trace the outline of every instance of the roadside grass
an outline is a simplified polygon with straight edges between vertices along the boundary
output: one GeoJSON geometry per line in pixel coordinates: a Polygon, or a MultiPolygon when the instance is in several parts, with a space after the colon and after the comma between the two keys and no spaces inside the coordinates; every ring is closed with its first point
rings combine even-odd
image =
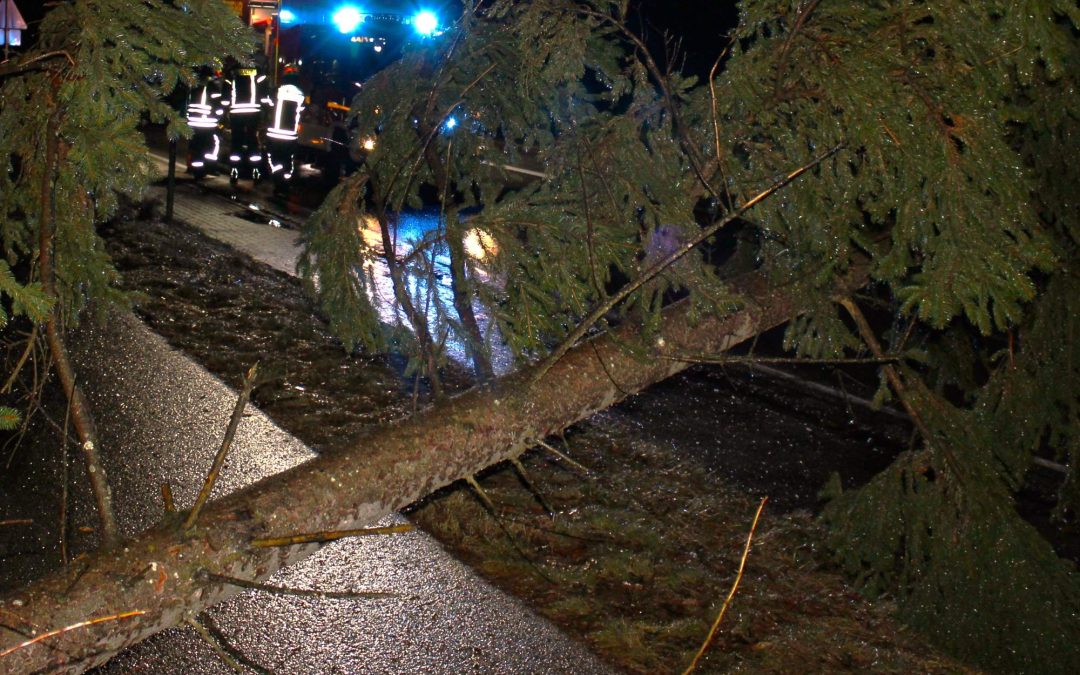
{"type": "MultiPolygon", "coordinates": [[[[560,449],[593,471],[586,477],[544,450],[533,450],[521,457],[532,481],[556,513],[548,515],[507,464],[480,475],[479,482],[498,510],[491,514],[467,488],[443,490],[410,509],[407,515],[497,585],[522,598],[572,635],[579,635],[606,661],[631,673],[681,673],[701,645],[733,581],[759,498],[732,488],[679,449],[648,441],[615,414],[601,414],[571,430],[560,449]]],[[[744,579],[712,647],[699,667],[701,672],[789,673],[794,672],[956,673],[973,671],[935,651],[892,618],[889,603],[873,604],[853,592],[829,566],[821,532],[807,512],[776,514],[767,509],[752,544],[744,579]]]]}

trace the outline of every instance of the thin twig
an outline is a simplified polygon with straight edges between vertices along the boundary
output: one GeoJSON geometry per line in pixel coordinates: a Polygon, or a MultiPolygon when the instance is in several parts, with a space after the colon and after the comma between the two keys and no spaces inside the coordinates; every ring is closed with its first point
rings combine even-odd
{"type": "Polygon", "coordinates": [[[68,61],[69,65],[74,66],[75,62],[70,53],[64,50],[60,50],[45,53],[38,55],[19,63],[8,65],[7,61],[0,63],[0,79],[20,74],[31,70],[36,63],[58,57],[63,57],[68,61]]]}
{"type": "Polygon", "coordinates": [[[183,524],[182,530],[186,531],[194,527],[198,517],[209,498],[224,462],[226,456],[230,448],[250,395],[257,372],[258,364],[256,363],[249,370],[244,379],[242,390],[238,398],[222,443],[195,503],[183,524]]]}
{"type": "Polygon", "coordinates": [[[242,675],[246,673],[245,667],[260,674],[270,675],[271,671],[267,670],[244,655],[227,641],[223,633],[214,625],[207,620],[206,624],[200,617],[188,618],[186,623],[194,629],[207,644],[222,660],[228,666],[234,671],[242,675]]]}
{"type": "Polygon", "coordinates": [[[394,597],[396,593],[381,591],[322,591],[310,589],[299,589],[265,584],[210,572],[205,572],[204,576],[209,582],[228,584],[233,586],[266,592],[276,595],[336,599],[354,599],[361,598],[394,597]]]}
{"type": "Polygon", "coordinates": [[[0,527],[6,526],[21,525],[32,525],[35,521],[32,519],[9,519],[5,520],[0,520],[0,527]]]}
{"type": "Polygon", "coordinates": [[[542,440],[538,440],[537,444],[546,449],[557,457],[563,460],[587,476],[592,476],[592,471],[583,465],[569,457],[569,456],[550,445],[542,440]]]}
{"type": "Polygon", "coordinates": [[[44,633],[0,652],[0,658],[5,657],[16,651],[40,642],[74,630],[106,622],[121,620],[137,616],[143,615],[147,612],[140,610],[134,610],[80,622],[44,633]]]}
{"type": "Polygon", "coordinates": [[[557,582],[544,572],[537,563],[526,554],[514,535],[507,527],[500,516],[498,510],[495,505],[473,476],[468,476],[464,479],[473,489],[475,494],[481,502],[485,510],[492,518],[498,527],[503,533],[519,557],[532,567],[536,574],[549,583],[556,584],[557,582]]]}
{"type": "Polygon", "coordinates": [[[815,10],[820,3],[820,0],[810,0],[799,7],[796,22],[786,37],[778,56],[777,61],[782,64],[786,60],[787,56],[795,37],[799,34],[804,27],[810,16],[815,10]]]}
{"type": "Polygon", "coordinates": [[[625,390],[620,383],[616,381],[609,369],[607,363],[605,363],[599,352],[599,350],[595,343],[592,343],[592,349],[598,363],[601,367],[610,382],[623,397],[629,397],[631,393],[625,390]]]}
{"type": "Polygon", "coordinates": [[[604,544],[610,544],[617,543],[618,540],[610,537],[590,536],[577,535],[563,530],[548,527],[544,527],[533,522],[528,517],[520,518],[505,514],[500,517],[505,522],[512,523],[522,527],[552,535],[591,543],[604,544]]]}
{"type": "Polygon", "coordinates": [[[743,356],[718,356],[687,354],[668,354],[662,356],[663,359],[687,363],[716,365],[733,364],[783,364],[806,365],[845,365],[894,363],[901,360],[900,356],[885,355],[880,358],[825,358],[815,359],[799,357],[759,357],[751,355],[743,356]]]}
{"type": "MultiPolygon", "coordinates": [[[[949,467],[958,481],[963,481],[963,474],[959,462],[945,443],[937,444],[929,427],[911,400],[911,393],[907,384],[896,367],[892,365],[884,365],[882,369],[889,384],[900,400],[901,404],[928,447],[936,447],[940,449],[945,462],[949,467]]],[[[833,299],[845,309],[855,323],[861,337],[874,356],[879,358],[884,355],[884,351],[866,318],[854,300],[847,295],[833,299]]]]}
{"type": "Polygon", "coordinates": [[[712,121],[715,149],[715,160],[720,176],[726,202],[723,206],[727,208],[734,203],[731,196],[724,165],[719,123],[718,100],[715,84],[715,77],[721,62],[734,43],[733,37],[728,45],[721,51],[710,70],[708,78],[709,82],[712,121]]]}
{"type": "Polygon", "coordinates": [[[9,393],[22,368],[29,357],[36,343],[38,327],[35,322],[27,339],[26,346],[24,350],[4,385],[0,390],[0,394],[5,394],[9,393]]]}
{"type": "Polygon", "coordinates": [[[68,455],[68,428],[70,420],[71,408],[70,400],[68,400],[62,434],[60,441],[61,463],[62,467],[60,508],[59,517],[59,546],[62,565],[67,565],[68,561],[67,540],[67,517],[69,472],[68,455]]]}
{"type": "Polygon", "coordinates": [[[323,543],[351,537],[404,533],[413,531],[416,527],[411,524],[398,524],[400,525],[342,530],[306,533],[280,537],[268,538],[258,538],[251,540],[250,545],[256,548],[266,548],[313,543],[323,543]]]}
{"type": "Polygon", "coordinates": [[[176,509],[171,486],[169,482],[163,482],[161,486],[161,490],[163,502],[163,507],[166,513],[174,513],[176,509]]]}
{"type": "Polygon", "coordinates": [[[761,500],[756,512],[748,535],[735,580],[714,622],[706,639],[695,656],[688,668],[684,671],[683,675],[687,675],[696,669],[700,660],[711,645],[720,624],[735,594],[743,576],[752,541],[764,507],[768,500],[767,496],[761,500]]]}

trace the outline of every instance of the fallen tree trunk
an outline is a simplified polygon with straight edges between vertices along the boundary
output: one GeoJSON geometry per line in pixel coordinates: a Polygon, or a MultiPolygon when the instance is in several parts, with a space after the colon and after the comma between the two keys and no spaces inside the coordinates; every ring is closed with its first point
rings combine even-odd
{"type": "Polygon", "coordinates": [[[636,337],[628,326],[578,345],[538,379],[530,368],[465,393],[396,424],[380,427],[359,438],[348,451],[328,453],[207,505],[193,531],[181,533],[181,514],[168,514],[165,521],[131,541],[98,552],[0,601],[0,670],[6,672],[81,671],[103,663],[119,651],[185,620],[241,590],[207,578],[207,573],[258,581],[318,550],[317,543],[269,549],[252,546],[252,539],[315,531],[347,529],[367,525],[437,489],[520,453],[537,441],[686,368],[687,364],[664,357],[665,353],[719,353],[790,318],[796,311],[787,295],[769,290],[760,278],[750,277],[738,285],[747,302],[743,309],[728,316],[690,323],[682,305],[666,309],[664,329],[648,358],[630,356],[620,345],[636,337]],[[22,647],[33,636],[105,617],[112,619],[86,625],[22,647]]]}

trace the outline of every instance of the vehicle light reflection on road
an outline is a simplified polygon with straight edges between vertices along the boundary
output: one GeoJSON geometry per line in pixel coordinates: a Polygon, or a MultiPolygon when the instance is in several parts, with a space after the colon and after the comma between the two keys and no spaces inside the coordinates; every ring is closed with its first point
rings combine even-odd
{"type": "MultiPolygon", "coordinates": [[[[432,274],[416,274],[414,266],[405,266],[406,284],[409,294],[428,317],[429,328],[435,335],[440,335],[439,316],[454,312],[450,261],[441,242],[431,241],[439,231],[439,216],[432,212],[415,212],[398,215],[391,238],[395,246],[394,257],[399,263],[408,260],[419,244],[432,263],[432,274]]],[[[382,231],[378,220],[369,214],[358,219],[358,230],[366,249],[360,273],[364,287],[381,320],[387,323],[408,325],[407,318],[395,299],[393,284],[384,254],[382,231]]],[[[473,309],[489,347],[496,373],[509,372],[512,362],[510,354],[501,344],[487,308],[475,301],[473,309]]],[[[479,263],[498,255],[498,244],[492,235],[478,228],[467,230],[463,240],[466,255],[479,263]]],[[[463,343],[451,336],[444,345],[448,356],[462,365],[470,362],[463,343]]],[[[480,280],[486,278],[485,270],[478,264],[470,267],[480,280]]]]}
{"type": "Polygon", "coordinates": [[[493,256],[498,255],[498,247],[493,237],[485,231],[477,228],[468,231],[463,240],[464,247],[466,254],[478,261],[484,261],[488,255],[493,256]]]}

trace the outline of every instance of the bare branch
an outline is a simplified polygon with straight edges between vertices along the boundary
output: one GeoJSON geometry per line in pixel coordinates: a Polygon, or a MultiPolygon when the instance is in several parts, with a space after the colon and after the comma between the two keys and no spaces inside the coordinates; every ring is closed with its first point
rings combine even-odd
{"type": "Polygon", "coordinates": [[[390,526],[316,532],[269,538],[257,538],[251,540],[250,545],[255,548],[266,548],[288,546],[313,543],[324,543],[344,538],[364,536],[403,533],[414,531],[416,527],[411,524],[401,524],[390,526]]]}
{"type": "Polygon", "coordinates": [[[117,621],[145,614],[145,612],[140,610],[134,610],[80,622],[44,633],[0,652],[0,658],[3,658],[21,649],[66,633],[75,630],[106,622],[117,621]]]}
{"type": "Polygon", "coordinates": [[[571,458],[565,454],[544,441],[541,440],[536,443],[561,459],[587,476],[592,474],[591,470],[571,458]]]}
{"type": "Polygon", "coordinates": [[[760,502],[751,525],[735,580],[714,622],[706,639],[683,675],[688,675],[696,669],[700,660],[708,649],[714,639],[717,630],[733,598],[742,579],[754,534],[764,507],[768,500],[767,495],[760,502]]]}
{"type": "Polygon", "coordinates": [[[395,596],[395,593],[382,591],[324,591],[309,589],[299,589],[265,584],[210,572],[203,572],[205,578],[211,582],[222,583],[248,589],[261,591],[277,595],[288,596],[336,599],[348,599],[390,597],[395,596]]]}
{"type": "Polygon", "coordinates": [[[0,79],[25,73],[34,70],[45,67],[42,62],[62,57],[65,58],[70,66],[75,66],[75,61],[69,52],[65,50],[58,50],[37,55],[24,61],[16,63],[4,62],[0,64],[0,79]]]}
{"type": "Polygon", "coordinates": [[[13,385],[35,346],[38,334],[38,327],[35,322],[27,339],[26,347],[13,369],[6,382],[0,390],[0,394],[6,394],[10,392],[13,385]]]}
{"type": "Polygon", "coordinates": [[[689,354],[668,354],[661,357],[666,359],[688,363],[721,365],[730,364],[783,364],[806,365],[846,365],[894,363],[901,360],[901,356],[885,355],[880,358],[830,358],[814,359],[799,357],[760,357],[751,355],[745,356],[720,356],[689,354]]]}
{"type": "Polygon", "coordinates": [[[234,438],[252,389],[257,371],[258,364],[256,362],[249,370],[244,379],[242,390],[238,398],[222,443],[194,505],[184,522],[182,530],[186,531],[191,529],[195,524],[202,509],[208,500],[234,438]]]}
{"type": "MultiPolygon", "coordinates": [[[[882,368],[887,380],[928,447],[936,446],[934,436],[920,413],[912,401],[908,385],[894,365],[886,365],[882,368]]],[[[851,296],[842,296],[835,299],[848,313],[854,321],[861,336],[875,357],[883,358],[884,352],[869,323],[851,296]]],[[[950,450],[942,445],[940,448],[946,463],[952,471],[957,480],[963,481],[963,473],[958,461],[950,450]]]]}
{"type": "Polygon", "coordinates": [[[226,637],[210,619],[206,613],[186,621],[215,652],[223,662],[236,672],[242,675],[246,672],[245,667],[261,675],[272,675],[272,672],[251,660],[229,643],[226,637]]]}

